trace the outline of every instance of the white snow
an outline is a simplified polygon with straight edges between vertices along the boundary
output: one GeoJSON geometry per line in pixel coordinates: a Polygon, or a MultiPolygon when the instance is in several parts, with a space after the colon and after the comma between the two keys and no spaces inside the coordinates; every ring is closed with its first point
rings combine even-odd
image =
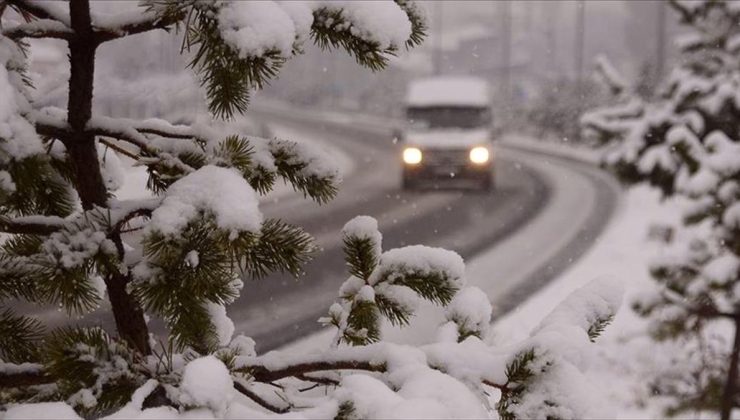
{"type": "MultiPolygon", "coordinates": [[[[267,142],[265,151],[268,151],[272,154],[281,154],[286,151],[292,157],[288,159],[288,164],[297,163],[300,161],[305,162],[306,166],[300,171],[303,176],[308,177],[315,176],[321,178],[326,178],[335,180],[335,182],[341,182],[342,178],[340,170],[330,157],[323,153],[322,147],[312,144],[304,142],[297,142],[275,139],[267,142]]],[[[255,146],[255,156],[259,154],[261,146],[260,142],[253,138],[253,143],[255,146]]],[[[272,160],[271,155],[269,158],[265,157],[261,161],[272,160]]],[[[255,157],[259,160],[259,155],[255,157]]]]}
{"type": "Polygon", "coordinates": [[[254,340],[250,337],[239,335],[234,337],[229,345],[231,348],[236,349],[241,356],[254,357],[256,356],[255,346],[256,344],[254,340]]]}
{"type": "Polygon", "coordinates": [[[410,418],[489,418],[480,401],[465,385],[449,376],[437,371],[423,369],[412,373],[403,381],[403,385],[395,392],[381,381],[366,375],[349,375],[342,380],[342,387],[338,393],[340,400],[344,395],[354,402],[359,418],[403,419],[410,418]]]}
{"type": "Polygon", "coordinates": [[[220,344],[222,346],[228,345],[231,341],[235,329],[234,324],[230,318],[227,315],[225,306],[211,302],[207,304],[207,308],[210,318],[210,320],[213,325],[220,344]]]}
{"type": "Polygon", "coordinates": [[[101,173],[107,189],[112,192],[116,191],[124,185],[127,174],[124,167],[117,153],[102,144],[98,143],[97,146],[98,155],[100,162],[101,173]]]}
{"type": "Polygon", "coordinates": [[[0,170],[0,190],[10,193],[16,192],[16,185],[13,181],[10,173],[4,170],[0,170]]]}
{"type": "Polygon", "coordinates": [[[722,222],[727,228],[734,229],[740,229],[740,202],[736,202],[728,207],[725,211],[722,217],[722,222]]]}
{"type": "Polygon", "coordinates": [[[150,379],[136,390],[133,394],[130,401],[126,405],[116,412],[111,415],[103,419],[110,420],[139,418],[143,418],[145,417],[141,411],[145,398],[157,387],[158,383],[155,379],[150,379]]]}
{"type": "MultiPolygon", "coordinates": [[[[574,291],[596,278],[609,284],[610,279],[625,289],[625,305],[593,346],[598,347],[598,354],[584,361],[585,375],[593,387],[589,392],[606,393],[607,403],[605,407],[610,413],[610,417],[623,418],[663,418],[658,402],[642,399],[640,408],[635,400],[637,395],[650,395],[645,380],[651,368],[665,364],[660,362],[661,358],[665,359],[671,347],[657,344],[646,336],[646,321],[635,314],[627,305],[654,288],[654,282],[650,279],[647,266],[656,246],[645,243],[645,235],[650,224],[657,217],[667,223],[680,220],[680,213],[672,201],[661,205],[658,192],[645,187],[637,187],[627,192],[623,209],[596,243],[579,262],[560,275],[508,315],[495,323],[491,337],[497,343],[503,344],[514,343],[524,338],[528,332],[538,324],[547,312],[553,310],[558,302],[574,291]],[[610,384],[605,387],[596,384],[610,384]]],[[[611,300],[616,303],[616,293],[611,300]]]]}
{"type": "Polygon", "coordinates": [[[490,97],[489,86],[485,80],[473,77],[455,76],[442,76],[416,80],[410,83],[406,99],[406,105],[422,107],[427,106],[472,106],[485,107],[490,105],[490,97]]]}
{"type": "Polygon", "coordinates": [[[460,289],[464,284],[464,277],[465,265],[463,259],[455,252],[440,248],[436,248],[419,245],[414,245],[386,251],[381,255],[378,266],[369,280],[370,285],[375,284],[388,274],[392,272],[428,274],[434,272],[443,272],[451,283],[460,289]]]}
{"type": "Polygon", "coordinates": [[[369,216],[356,216],[345,224],[342,230],[342,235],[345,237],[355,237],[359,239],[369,239],[373,243],[375,255],[376,257],[381,255],[382,235],[379,230],[377,220],[369,216]]]}
{"type": "Polygon", "coordinates": [[[12,158],[19,160],[35,154],[44,153],[40,138],[31,123],[20,114],[29,110],[29,106],[26,99],[19,90],[21,85],[16,74],[9,72],[6,67],[10,61],[17,60],[20,53],[10,41],[0,36],[0,98],[4,98],[0,103],[0,149],[12,158]]]}
{"type": "Polygon", "coordinates": [[[702,275],[717,285],[724,285],[733,280],[736,279],[740,270],[740,260],[737,256],[727,253],[711,261],[704,266],[702,270],[702,275]]]}
{"type": "Polygon", "coordinates": [[[313,23],[313,12],[311,8],[311,1],[291,0],[279,1],[279,5],[290,18],[293,22],[297,39],[295,40],[299,43],[306,40],[310,35],[310,30],[313,23]]]}
{"type": "Polygon", "coordinates": [[[606,320],[615,316],[621,306],[623,291],[619,280],[607,277],[594,280],[574,292],[554,309],[540,324],[533,332],[533,335],[541,331],[570,326],[576,326],[587,332],[590,326],[600,320],[606,320]]]}
{"type": "Polygon", "coordinates": [[[297,35],[296,27],[290,15],[281,7],[273,1],[263,1],[253,2],[235,1],[226,3],[218,12],[219,29],[224,40],[236,49],[242,57],[259,57],[270,51],[278,51],[284,58],[291,55],[292,47],[297,35]]]}
{"type": "MultiPolygon", "coordinates": [[[[346,29],[359,38],[378,44],[380,49],[399,48],[404,45],[411,35],[411,24],[405,12],[394,1],[332,1],[278,2],[270,1],[248,2],[227,2],[218,12],[219,29],[224,40],[238,51],[242,57],[260,57],[271,51],[276,51],[283,57],[291,57],[294,45],[308,38],[313,19],[312,10],[323,8],[329,11],[341,13],[341,17],[347,21],[346,29]]],[[[317,22],[329,26],[334,22],[317,22]]]]}
{"type": "Polygon", "coordinates": [[[488,296],[480,289],[476,287],[466,287],[459,291],[446,308],[445,311],[447,319],[454,322],[467,331],[477,331],[481,332],[486,331],[491,321],[492,307],[488,296]]]}
{"type": "Polygon", "coordinates": [[[210,408],[218,415],[226,410],[229,403],[233,398],[233,383],[229,371],[224,364],[220,360],[213,356],[206,356],[194,360],[188,363],[185,368],[182,378],[181,389],[184,393],[182,397],[184,403],[191,403],[210,408]]]}
{"type": "Polygon", "coordinates": [[[24,419],[33,420],[51,419],[58,420],[77,420],[81,418],[69,405],[63,402],[45,402],[42,403],[10,405],[5,413],[0,414],[4,419],[15,419],[20,420],[24,419]]]}
{"type": "Polygon", "coordinates": [[[193,250],[189,252],[188,252],[185,257],[185,261],[187,265],[194,269],[198,267],[199,263],[199,255],[198,251],[194,250],[193,250]]]}
{"type": "Polygon", "coordinates": [[[242,176],[236,170],[207,165],[173,183],[168,189],[162,205],[153,212],[151,220],[147,228],[168,235],[175,235],[179,232],[202,211],[213,216],[219,228],[235,232],[259,232],[263,218],[259,210],[257,194],[242,176]]]}
{"type": "Polygon", "coordinates": [[[363,285],[357,293],[355,300],[359,302],[375,302],[375,292],[372,287],[368,285],[363,285]]]}
{"type": "MultiPolygon", "coordinates": [[[[411,24],[405,12],[394,2],[390,0],[345,0],[339,1],[325,0],[318,3],[316,7],[324,7],[331,11],[341,12],[341,16],[348,21],[350,30],[353,35],[378,44],[380,49],[395,48],[401,48],[411,35],[411,24]]],[[[319,22],[327,26],[333,22],[319,22]]]]}
{"type": "MultiPolygon", "coordinates": [[[[44,251],[55,258],[62,266],[69,269],[83,265],[93,256],[99,253],[115,254],[116,250],[115,244],[111,240],[107,238],[105,231],[101,230],[97,230],[90,226],[85,226],[84,228],[77,230],[55,232],[46,239],[43,244],[44,251]]],[[[86,215],[80,215],[79,220],[85,220],[86,215]]]]}
{"type": "Polygon", "coordinates": [[[24,362],[19,364],[11,363],[4,362],[0,360],[0,373],[7,374],[13,374],[27,372],[38,372],[43,369],[43,365],[35,363],[24,362]]]}

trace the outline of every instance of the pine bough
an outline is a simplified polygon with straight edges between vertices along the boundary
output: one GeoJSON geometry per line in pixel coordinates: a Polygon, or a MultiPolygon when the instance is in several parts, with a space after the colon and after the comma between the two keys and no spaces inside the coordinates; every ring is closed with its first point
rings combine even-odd
{"type": "Polygon", "coordinates": [[[688,410],[718,410],[727,419],[733,407],[740,407],[737,384],[740,343],[740,98],[740,8],[738,2],[708,1],[671,1],[672,5],[691,32],[678,39],[682,55],[680,63],[669,75],[657,97],[649,101],[635,95],[607,62],[602,60],[597,67],[603,79],[620,100],[618,105],[592,111],[582,117],[582,125],[591,138],[610,147],[603,162],[626,183],[647,183],[659,189],[666,196],[679,196],[685,202],[682,225],[660,228],[668,248],[651,265],[650,272],[660,287],[656,292],[639,298],[633,305],[638,312],[651,319],[651,334],[656,340],[677,342],[684,353],[676,356],[678,367],[660,373],[653,381],[654,392],[672,397],[667,414],[676,414],[688,410]],[[731,325],[735,335],[734,344],[718,338],[727,335],[727,325],[731,325]]]}

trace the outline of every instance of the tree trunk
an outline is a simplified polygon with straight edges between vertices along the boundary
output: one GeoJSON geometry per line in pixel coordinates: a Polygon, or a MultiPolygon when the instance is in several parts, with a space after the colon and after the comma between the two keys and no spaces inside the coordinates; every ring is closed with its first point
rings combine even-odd
{"type": "Polygon", "coordinates": [[[740,318],[735,318],[735,334],[731,356],[721,403],[721,420],[729,420],[731,417],[731,413],[735,405],[737,389],[738,364],[740,356],[740,318]]]}
{"type": "MultiPolygon", "coordinates": [[[[94,135],[85,132],[86,126],[92,115],[92,106],[95,63],[95,54],[97,46],[91,23],[89,0],[71,0],[70,5],[71,26],[76,35],[69,41],[70,59],[70,71],[68,109],[68,121],[73,134],[64,142],[75,173],[75,185],[84,209],[89,210],[96,206],[107,207],[107,192],[100,169],[94,135]]],[[[118,334],[134,348],[144,354],[151,352],[148,340],[148,330],[141,307],[126,291],[126,285],[131,280],[129,276],[117,273],[106,275],[105,281],[115,320],[118,334]]],[[[123,248],[120,236],[114,235],[111,239],[115,242],[121,257],[123,248]]]]}

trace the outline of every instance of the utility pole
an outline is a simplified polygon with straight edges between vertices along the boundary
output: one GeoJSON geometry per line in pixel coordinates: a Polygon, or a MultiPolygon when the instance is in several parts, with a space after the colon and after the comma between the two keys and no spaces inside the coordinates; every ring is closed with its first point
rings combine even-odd
{"type": "Polygon", "coordinates": [[[657,83],[661,78],[664,72],[665,60],[666,26],[666,8],[665,1],[658,1],[657,4],[658,9],[657,18],[656,55],[655,74],[654,81],[657,83]]]}
{"type": "Polygon", "coordinates": [[[511,55],[512,31],[511,24],[511,1],[507,0],[500,3],[502,9],[501,40],[502,46],[501,53],[502,57],[501,76],[501,84],[505,101],[507,106],[510,104],[511,96],[511,68],[512,64],[511,55]]]}
{"type": "Polygon", "coordinates": [[[576,80],[579,84],[583,80],[584,56],[585,30],[585,10],[586,4],[584,0],[579,0],[576,6],[576,23],[575,46],[575,70],[576,80]]]}
{"type": "Polygon", "coordinates": [[[560,2],[551,2],[549,3],[541,3],[541,6],[550,14],[550,18],[544,20],[547,22],[546,31],[547,55],[550,62],[548,67],[552,68],[555,75],[555,80],[561,76],[560,72],[561,68],[559,64],[559,55],[557,54],[558,44],[558,32],[555,23],[559,21],[560,2]]]}
{"type": "Polygon", "coordinates": [[[439,0],[434,3],[435,7],[434,11],[436,24],[437,24],[436,39],[433,55],[433,71],[435,75],[440,75],[442,72],[443,44],[442,46],[443,36],[443,1],[439,0]]]}

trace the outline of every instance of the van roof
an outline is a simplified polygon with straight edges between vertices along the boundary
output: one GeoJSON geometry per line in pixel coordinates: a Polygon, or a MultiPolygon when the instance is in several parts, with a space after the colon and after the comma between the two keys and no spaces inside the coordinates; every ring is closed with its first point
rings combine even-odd
{"type": "Polygon", "coordinates": [[[406,100],[406,104],[410,106],[428,106],[441,105],[464,106],[486,106],[490,105],[489,85],[484,79],[466,76],[439,76],[415,80],[409,84],[406,100]]]}

